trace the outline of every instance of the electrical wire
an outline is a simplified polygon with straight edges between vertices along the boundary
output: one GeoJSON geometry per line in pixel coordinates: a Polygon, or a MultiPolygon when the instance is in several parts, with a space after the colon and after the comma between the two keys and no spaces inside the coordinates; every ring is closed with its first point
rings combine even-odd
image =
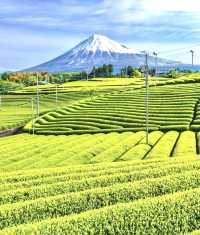
{"type": "Polygon", "coordinates": [[[174,49],[170,50],[163,51],[159,51],[158,54],[163,54],[168,56],[169,55],[177,55],[182,54],[183,51],[188,52],[191,48],[195,48],[200,47],[200,43],[196,44],[195,44],[187,47],[174,49]]]}

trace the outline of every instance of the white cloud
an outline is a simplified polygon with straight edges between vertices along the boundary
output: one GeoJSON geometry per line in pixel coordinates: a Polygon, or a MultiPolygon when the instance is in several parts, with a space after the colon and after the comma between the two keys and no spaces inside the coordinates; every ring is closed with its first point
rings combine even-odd
{"type": "Polygon", "coordinates": [[[133,9],[141,10],[146,11],[144,10],[149,10],[153,12],[164,12],[168,11],[183,12],[199,12],[200,10],[200,1],[198,0],[122,0],[124,1],[118,0],[114,0],[116,1],[110,0],[103,0],[103,5],[108,8],[117,8],[122,10],[128,10],[130,9],[135,10],[133,9]]]}
{"type": "Polygon", "coordinates": [[[146,10],[162,12],[170,11],[181,12],[199,12],[200,10],[200,1],[196,0],[157,0],[140,0],[142,4],[144,9],[146,10]]]}
{"type": "MultiPolygon", "coordinates": [[[[102,9],[107,10],[107,14],[114,18],[113,19],[117,18],[125,22],[130,22],[134,21],[135,22],[149,19],[153,16],[159,17],[163,14],[172,12],[173,13],[190,13],[192,18],[193,17],[197,19],[198,16],[197,16],[200,11],[200,1],[198,0],[126,0],[120,1],[122,0],[116,0],[113,4],[113,0],[104,0],[102,4],[102,9]]],[[[168,20],[171,21],[171,19],[168,20]]]]}

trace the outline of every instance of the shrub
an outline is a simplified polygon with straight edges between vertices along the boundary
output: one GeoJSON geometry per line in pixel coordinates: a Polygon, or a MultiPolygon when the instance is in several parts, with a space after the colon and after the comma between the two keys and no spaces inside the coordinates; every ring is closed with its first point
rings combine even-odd
{"type": "Polygon", "coordinates": [[[93,189],[85,191],[41,199],[10,205],[1,206],[0,219],[1,217],[0,227],[1,229],[8,226],[44,219],[50,217],[69,215],[75,213],[80,213],[87,210],[98,208],[118,203],[127,202],[148,197],[153,197],[179,191],[183,191],[187,189],[199,187],[200,183],[200,174],[197,170],[196,172],[180,174],[158,178],[159,179],[148,179],[138,182],[123,184],[118,184],[111,187],[93,189]]]}
{"type": "Polygon", "coordinates": [[[170,131],[161,137],[161,138],[158,142],[152,149],[148,155],[146,157],[147,159],[158,158],[166,158],[170,157],[171,154],[174,146],[176,142],[179,135],[179,133],[175,131],[170,131]]]}
{"type": "Polygon", "coordinates": [[[151,177],[152,178],[156,178],[167,175],[172,174],[179,173],[192,170],[200,170],[200,165],[196,163],[180,164],[182,163],[175,165],[162,166],[158,169],[151,169],[137,170],[133,172],[117,173],[115,174],[113,171],[113,175],[106,175],[90,178],[84,178],[81,180],[70,180],[67,182],[59,182],[52,184],[37,186],[29,188],[24,188],[17,190],[9,191],[0,193],[0,204],[10,203],[14,203],[18,201],[22,201],[39,198],[37,197],[51,196],[63,193],[75,192],[99,187],[104,187],[111,186],[114,184],[119,183],[132,182],[130,181],[140,180],[151,177]]]}
{"type": "Polygon", "coordinates": [[[200,228],[198,207],[200,206],[200,188],[188,191],[152,198],[145,199],[134,202],[106,207],[101,209],[89,211],[79,215],[75,215],[68,217],[63,217],[56,219],[50,219],[39,223],[26,225],[12,228],[2,231],[0,234],[8,235],[17,234],[44,234],[42,235],[51,234],[51,235],[58,234],[87,234],[92,232],[94,234],[137,234],[139,230],[143,234],[172,234],[185,233],[200,228]]]}
{"type": "Polygon", "coordinates": [[[186,131],[180,134],[179,140],[176,145],[173,153],[173,157],[174,156],[193,155],[194,156],[197,154],[196,149],[196,140],[195,133],[190,131],[186,131]]]}

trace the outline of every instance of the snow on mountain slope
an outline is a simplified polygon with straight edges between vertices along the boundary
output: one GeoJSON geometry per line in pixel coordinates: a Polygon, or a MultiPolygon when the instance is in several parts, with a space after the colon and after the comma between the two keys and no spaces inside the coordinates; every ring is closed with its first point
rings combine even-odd
{"type": "MultiPolygon", "coordinates": [[[[137,67],[144,65],[144,54],[136,50],[127,47],[117,42],[112,40],[105,36],[95,34],[90,37],[79,44],[66,53],[54,59],[40,65],[24,70],[25,71],[46,71],[50,72],[73,71],[90,71],[93,66],[100,66],[104,64],[113,64],[115,69],[115,70],[119,70],[121,67],[130,65],[137,67]]],[[[177,62],[164,59],[158,57],[158,64],[161,66],[172,64],[176,64],[177,62]]],[[[149,64],[150,66],[155,64],[155,58],[149,55],[149,64]]]]}
{"type": "Polygon", "coordinates": [[[98,51],[101,51],[109,53],[131,53],[138,53],[140,52],[126,47],[112,40],[107,37],[100,35],[95,34],[89,38],[76,46],[72,50],[73,53],[76,53],[80,51],[84,51],[90,53],[88,52],[93,52],[94,54],[98,51]]]}

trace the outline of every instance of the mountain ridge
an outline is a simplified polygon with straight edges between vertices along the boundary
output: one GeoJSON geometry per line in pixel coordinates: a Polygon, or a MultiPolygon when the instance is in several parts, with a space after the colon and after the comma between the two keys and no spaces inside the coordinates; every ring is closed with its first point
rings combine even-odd
{"type": "MultiPolygon", "coordinates": [[[[134,49],[125,46],[105,36],[97,34],[94,34],[77,45],[67,52],[51,60],[41,64],[24,70],[32,72],[36,71],[41,72],[41,71],[52,72],[62,72],[85,71],[89,71],[95,66],[101,66],[104,64],[113,64],[116,71],[123,67],[130,65],[135,67],[139,67],[144,65],[145,57],[144,53],[134,49]]],[[[180,62],[165,59],[161,58],[158,58],[158,66],[164,66],[174,64],[180,64],[180,62]]],[[[155,57],[149,55],[149,65],[152,66],[155,64],[155,57]]]]}

